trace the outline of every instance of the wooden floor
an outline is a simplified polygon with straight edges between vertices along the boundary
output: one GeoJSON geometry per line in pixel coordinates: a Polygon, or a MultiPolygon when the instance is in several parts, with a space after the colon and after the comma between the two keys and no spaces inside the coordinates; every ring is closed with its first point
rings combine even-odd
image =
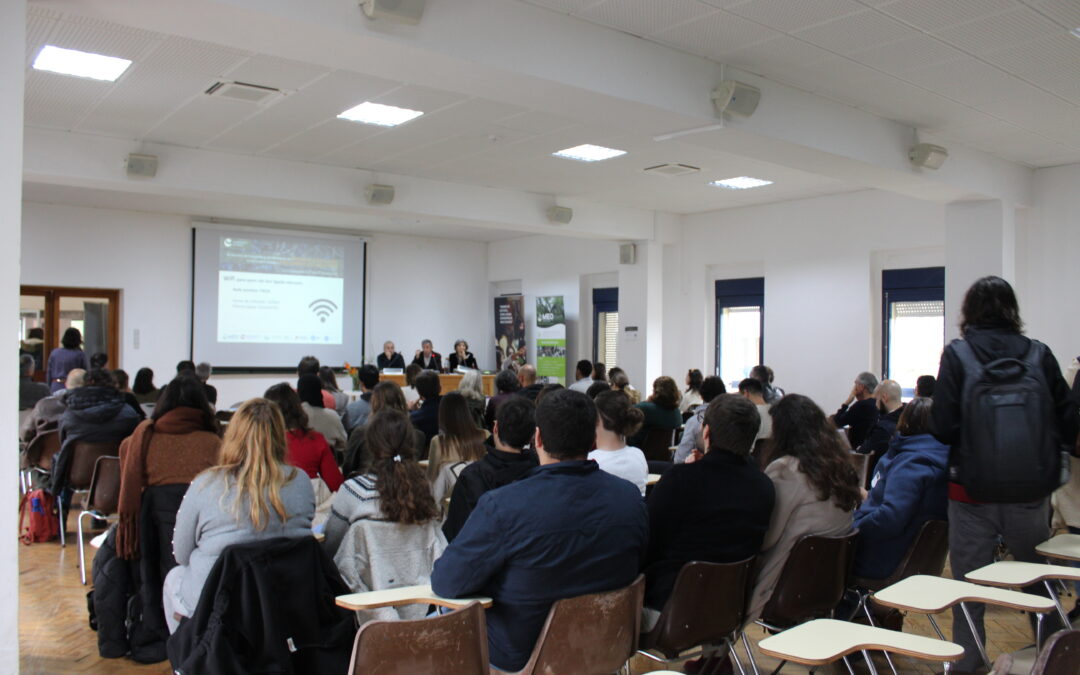
{"type": "MultiPolygon", "coordinates": [[[[57,542],[20,546],[20,648],[22,673],[106,673],[114,675],[143,674],[163,675],[171,672],[167,663],[145,666],[126,659],[103,659],[98,655],[95,631],[89,629],[85,587],[80,584],[77,560],[77,547],[73,534],[66,549],[57,542]]],[[[1032,643],[1032,639],[1026,618],[1016,611],[988,607],[986,619],[990,655],[992,659],[1002,652],[1017,650],[1032,643]]],[[[941,670],[940,664],[917,663],[900,657],[896,660],[900,671],[907,673],[931,673],[941,670]]],[[[924,617],[910,616],[905,623],[905,631],[934,637],[933,631],[924,617]]],[[[637,656],[632,663],[634,674],[658,670],[681,670],[679,664],[665,667],[637,656]]],[[[765,673],[776,666],[776,660],[757,654],[758,664],[765,673]]],[[[938,620],[948,638],[952,621],[946,614],[938,620]]],[[[755,627],[748,630],[748,637],[755,642],[764,635],[755,627]]],[[[805,673],[805,668],[787,665],[782,673],[805,673]]],[[[1062,598],[1066,607],[1071,609],[1074,599],[1062,598]]]]}

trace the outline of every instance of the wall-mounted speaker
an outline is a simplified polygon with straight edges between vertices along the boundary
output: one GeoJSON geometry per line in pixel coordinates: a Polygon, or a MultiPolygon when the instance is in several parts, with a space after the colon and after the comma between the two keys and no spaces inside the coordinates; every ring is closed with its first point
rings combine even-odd
{"type": "Polygon", "coordinates": [[[948,152],[946,148],[937,145],[926,143],[920,143],[913,146],[909,151],[909,159],[916,166],[931,169],[936,169],[940,168],[948,156],[948,152]]]}
{"type": "Polygon", "coordinates": [[[409,25],[416,25],[420,22],[425,6],[425,0],[360,0],[360,6],[367,17],[374,20],[386,20],[391,22],[409,25]]]}
{"type": "Polygon", "coordinates": [[[565,225],[572,221],[573,213],[573,209],[567,207],[553,206],[548,208],[546,214],[549,221],[553,223],[565,225]]]}
{"type": "Polygon", "coordinates": [[[636,244],[628,243],[619,245],[619,264],[628,265],[632,265],[636,263],[636,244]]]}
{"type": "Polygon", "coordinates": [[[745,117],[752,115],[760,102],[761,92],[758,88],[748,84],[732,80],[724,80],[712,93],[712,99],[717,115],[730,114],[745,117]]]}
{"type": "Polygon", "coordinates": [[[158,157],[154,155],[130,153],[126,159],[126,171],[128,177],[151,178],[155,177],[158,166],[158,157]]]}
{"type": "Polygon", "coordinates": [[[395,189],[392,185],[370,184],[364,189],[365,196],[369,204],[374,205],[386,205],[391,204],[395,196],[395,189]]]}

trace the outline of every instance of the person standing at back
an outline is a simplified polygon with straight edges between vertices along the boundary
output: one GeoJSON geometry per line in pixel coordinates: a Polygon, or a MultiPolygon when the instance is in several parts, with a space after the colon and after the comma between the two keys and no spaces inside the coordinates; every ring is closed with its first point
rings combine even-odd
{"type": "Polygon", "coordinates": [[[68,372],[77,368],[85,370],[90,370],[89,362],[85,353],[82,349],[83,339],[80,331],[74,327],[69,327],[65,331],[61,340],[62,348],[54,349],[49,355],[46,368],[48,381],[51,392],[55,393],[59,390],[63,389],[68,372]]]}
{"type": "MultiPolygon", "coordinates": [[[[949,462],[949,544],[952,576],[961,580],[968,572],[993,562],[999,536],[1018,562],[1042,562],[1033,549],[1049,537],[1049,494],[1060,485],[1062,450],[1074,443],[1077,430],[1077,408],[1050,348],[1025,336],[1013,287],[997,276],[987,276],[975,282],[964,297],[959,340],[954,340],[943,351],[932,406],[932,435],[951,447],[949,462]]],[[[965,657],[955,668],[973,672],[982,663],[963,613],[954,610],[952,640],[965,648],[965,657]]],[[[979,637],[984,640],[983,605],[969,604],[979,637]]]]}

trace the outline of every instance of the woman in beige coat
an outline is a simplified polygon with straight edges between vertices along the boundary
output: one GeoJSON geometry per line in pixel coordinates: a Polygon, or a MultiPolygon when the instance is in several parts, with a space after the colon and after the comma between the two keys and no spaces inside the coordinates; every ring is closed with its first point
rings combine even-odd
{"type": "Polygon", "coordinates": [[[772,593],[793,546],[804,535],[840,536],[851,531],[854,511],[861,502],[858,477],[836,432],[827,421],[824,412],[808,397],[790,393],[770,409],[772,420],[771,462],[765,470],[775,487],[776,501],[761,552],[759,571],[751,600],[747,621],[757,620],[772,593]]]}

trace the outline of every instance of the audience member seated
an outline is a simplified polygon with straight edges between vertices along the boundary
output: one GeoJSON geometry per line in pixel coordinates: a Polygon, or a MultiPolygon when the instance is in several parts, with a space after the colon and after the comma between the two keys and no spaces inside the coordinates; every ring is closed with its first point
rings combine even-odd
{"type": "Polygon", "coordinates": [[[648,528],[645,507],[638,491],[630,483],[602,471],[586,457],[595,440],[596,412],[592,401],[580,393],[561,389],[545,397],[536,408],[535,446],[541,465],[513,484],[485,493],[458,535],[435,564],[431,579],[432,589],[441,596],[455,598],[482,595],[493,598],[493,606],[486,611],[490,660],[495,669],[505,672],[519,672],[527,662],[552,604],[560,599],[625,587],[637,577],[647,542],[648,528]]]}
{"type": "Polygon", "coordinates": [[[355,429],[365,424],[371,412],[371,405],[372,391],[379,382],[380,377],[378,369],[368,363],[358,369],[358,379],[362,394],[355,400],[347,404],[343,418],[344,427],[347,432],[351,432],[355,429]]]}
{"type": "MultiPolygon", "coordinates": [[[[366,449],[366,439],[365,426],[355,427],[349,436],[343,468],[343,473],[350,477],[357,473],[370,473],[371,455],[366,449]]],[[[377,384],[372,391],[371,404],[371,416],[382,410],[396,410],[408,416],[407,405],[401,388],[393,381],[384,381],[377,384]]],[[[427,442],[424,433],[414,427],[411,430],[415,457],[421,457],[427,450],[427,442]]]]}
{"type": "Polygon", "coordinates": [[[139,422],[139,418],[125,402],[123,396],[115,387],[115,382],[110,371],[96,368],[85,375],[84,386],[67,392],[65,399],[66,407],[60,419],[59,425],[61,448],[54,463],[50,492],[59,497],[66,488],[67,475],[75,441],[106,442],[119,442],[131,434],[139,422]]]}
{"type": "Polygon", "coordinates": [[[164,580],[163,603],[170,633],[175,633],[179,622],[175,615],[190,617],[196,607],[206,579],[222,551],[230,545],[286,537],[310,537],[315,505],[310,481],[304,472],[285,464],[286,434],[282,416],[274,403],[256,397],[242,404],[231,419],[222,442],[220,463],[198,475],[191,484],[177,514],[173,543],[177,566],[170,571],[164,580]]]}
{"type": "Polygon", "coordinates": [[[529,364],[521,365],[518,371],[517,376],[520,387],[516,393],[531,401],[535,402],[540,392],[544,385],[537,382],[537,375],[535,367],[529,364]]]}
{"type": "Polygon", "coordinates": [[[187,485],[201,472],[219,463],[221,441],[218,427],[201,382],[191,374],[182,373],[166,386],[149,420],[140,423],[132,434],[121,443],[119,451],[121,468],[118,510],[120,518],[116,534],[116,554],[123,559],[136,559],[139,555],[139,520],[144,490],[154,486],[182,484],[187,485]]]}
{"type": "MultiPolygon", "coordinates": [[[[433,564],[445,548],[446,542],[438,527],[438,510],[422,468],[416,462],[411,437],[411,425],[406,415],[398,410],[387,409],[374,413],[366,429],[367,441],[372,457],[371,467],[365,474],[350,478],[335,495],[325,533],[324,550],[331,556],[352,593],[428,583],[433,564]]],[[[372,612],[361,612],[360,621],[372,619],[422,618],[427,608],[419,606],[397,610],[386,608],[372,612]]]]}
{"type": "Polygon", "coordinates": [[[442,511],[444,498],[449,497],[462,470],[469,464],[482,458],[485,453],[484,441],[488,433],[477,427],[465,397],[456,391],[441,397],[438,412],[439,433],[431,440],[428,455],[427,477],[432,484],[432,490],[437,507],[442,511]]]}
{"type": "Polygon", "coordinates": [[[608,373],[604,363],[597,361],[592,363],[592,378],[594,381],[608,382],[608,373]]]}
{"type": "MultiPolygon", "coordinates": [[[[304,357],[299,361],[297,369],[297,375],[298,379],[297,390],[299,390],[299,378],[305,375],[311,375],[318,376],[320,371],[321,365],[317,357],[310,355],[304,357]]],[[[322,407],[331,410],[336,410],[333,396],[330,392],[322,391],[321,395],[323,402],[322,407]]]]}
{"type": "Polygon", "coordinates": [[[417,350],[412,363],[418,365],[425,370],[432,370],[441,373],[442,367],[441,355],[433,350],[433,345],[431,339],[423,339],[421,349],[417,350]]]}
{"type": "Polygon", "coordinates": [[[555,391],[564,390],[564,386],[558,383],[550,383],[542,386],[536,397],[535,402],[538,405],[545,396],[555,391]]]}
{"type": "Polygon", "coordinates": [[[772,405],[779,401],[784,395],[784,390],[774,386],[774,373],[771,368],[763,364],[759,364],[750,370],[749,377],[757,380],[762,383],[764,400],[769,404],[772,405]]]}
{"type": "Polygon", "coordinates": [[[484,428],[490,431],[493,427],[497,414],[498,409],[504,401],[508,400],[517,392],[520,387],[516,374],[508,369],[503,369],[496,375],[494,383],[497,394],[488,400],[485,412],[484,423],[484,428]]]}
{"type": "Polygon", "coordinates": [[[212,367],[210,363],[204,361],[196,365],[195,369],[195,373],[199,380],[202,382],[206,392],[206,398],[212,407],[216,407],[217,399],[217,392],[216,388],[208,384],[208,380],[212,373],[212,367]]]}
{"type": "Polygon", "coordinates": [[[132,388],[132,392],[136,399],[141,404],[155,404],[161,391],[153,384],[154,373],[152,369],[145,367],[139,369],[136,374],[132,388]]]}
{"type": "Polygon", "coordinates": [[[61,341],[62,347],[53,350],[49,355],[46,368],[46,376],[51,391],[55,393],[64,387],[68,373],[73,369],[89,370],[89,363],[86,355],[82,348],[82,335],[78,328],[70,327],[65,330],[61,341]]]}
{"type": "Polygon", "coordinates": [[[457,391],[465,398],[476,427],[484,428],[484,417],[487,399],[484,394],[482,376],[479,370],[470,370],[462,377],[457,391]]]}
{"type": "Polygon", "coordinates": [[[442,530],[448,542],[452,541],[462,529],[481,496],[487,492],[516,481],[539,464],[535,452],[525,449],[531,442],[535,430],[534,405],[522,397],[511,396],[499,406],[494,424],[494,448],[486,448],[486,453],[481,459],[468,465],[462,470],[454,487],[446,517],[442,530]]]}
{"type": "Polygon", "coordinates": [[[936,378],[932,375],[923,375],[918,377],[915,390],[915,396],[917,397],[932,398],[936,384],[936,378]]]}
{"type": "Polygon", "coordinates": [[[406,386],[401,389],[410,410],[414,409],[414,406],[419,402],[420,396],[419,392],[415,389],[415,380],[416,376],[423,372],[423,368],[416,364],[411,364],[405,368],[405,378],[406,386]]]}
{"type": "Polygon", "coordinates": [[[739,383],[739,394],[754,403],[758,410],[761,418],[761,426],[756,437],[755,441],[771,437],[772,424],[771,426],[772,419],[769,413],[770,405],[765,401],[763,385],[757,380],[753,378],[746,378],[739,383]]]}
{"type": "Polygon", "coordinates": [[[888,449],[891,441],[895,434],[898,422],[904,406],[901,400],[902,392],[900,385],[892,380],[883,380],[874,391],[874,399],[877,406],[877,420],[867,435],[861,446],[857,446],[856,452],[869,455],[867,473],[868,478],[873,476],[875,465],[888,449]]]}
{"type": "Polygon", "coordinates": [[[803,535],[840,536],[852,531],[852,515],[860,500],[858,477],[838,434],[828,421],[823,411],[809,398],[796,394],[785,396],[769,410],[773,420],[770,456],[772,460],[764,472],[775,486],[776,501],[762,548],[762,554],[747,616],[748,622],[757,619],[774,589],[792,547],[803,535]]]}
{"type": "Polygon", "coordinates": [[[848,397],[832,418],[836,427],[842,429],[848,427],[848,439],[852,448],[859,448],[878,419],[878,413],[877,402],[873,395],[878,385],[878,378],[871,372],[862,372],[856,378],[851,391],[848,397]]]}
{"type": "Polygon", "coordinates": [[[608,391],[598,395],[594,401],[597,412],[597,423],[595,449],[588,454],[589,459],[597,462],[602,470],[626,480],[635,485],[644,498],[647,478],[649,471],[645,456],[639,448],[627,445],[626,438],[633,435],[644,422],[644,415],[640,409],[632,405],[627,397],[619,392],[608,391]]]}
{"type": "Polygon", "coordinates": [[[674,463],[686,463],[692,455],[696,459],[700,459],[706,448],[703,437],[704,421],[704,414],[708,405],[719,396],[726,393],[726,387],[719,376],[709,376],[704,379],[699,390],[702,397],[703,403],[685,423],[683,433],[673,459],[674,463]]]}
{"type": "Polygon", "coordinates": [[[898,433],[884,457],[878,462],[869,493],[855,514],[854,524],[859,530],[859,545],[857,549],[854,569],[856,576],[873,579],[888,578],[898,565],[924,523],[930,520],[947,520],[948,465],[949,447],[940,443],[930,434],[931,398],[915,398],[903,408],[896,429],[898,433]]]}
{"type": "Polygon", "coordinates": [[[420,405],[409,414],[413,426],[423,432],[425,437],[425,449],[422,458],[427,458],[427,448],[431,441],[439,432],[439,405],[441,390],[441,384],[438,375],[432,371],[423,371],[417,375],[414,382],[417,391],[420,396],[420,405]]]}
{"type": "Polygon", "coordinates": [[[26,354],[32,357],[35,371],[44,370],[43,348],[44,350],[44,332],[43,328],[38,327],[29,329],[26,338],[20,341],[20,345],[19,352],[20,356],[26,354]]]}
{"type": "Polygon", "coordinates": [[[333,399],[334,404],[332,409],[340,416],[344,415],[350,399],[348,394],[341,391],[338,385],[336,376],[332,368],[328,366],[321,366],[318,373],[324,392],[329,393],[333,399]]]}
{"type": "Polygon", "coordinates": [[[116,384],[116,388],[123,396],[127,405],[131,407],[141,421],[146,419],[146,414],[128,386],[129,382],[129,377],[126,371],[119,369],[111,371],[116,384]]]}
{"type": "Polygon", "coordinates": [[[679,406],[680,412],[684,414],[690,412],[695,408],[703,403],[703,399],[700,393],[700,387],[703,381],[703,376],[700,370],[696,369],[692,369],[688,371],[685,382],[687,387],[682,396],[679,406]]]}
{"type": "Polygon", "coordinates": [[[306,414],[308,423],[311,429],[321,434],[330,446],[335,455],[340,457],[344,454],[347,438],[345,431],[340,418],[333,410],[324,407],[322,386],[317,374],[307,374],[300,376],[298,382],[297,393],[301,401],[302,410],[306,414]]]}
{"type": "Polygon", "coordinates": [[[89,357],[89,361],[90,369],[103,369],[107,368],[108,360],[108,354],[101,352],[97,352],[89,357]]]}
{"type": "Polygon", "coordinates": [[[35,364],[33,356],[29,354],[22,354],[19,361],[20,369],[19,392],[19,411],[33,409],[38,402],[51,394],[49,386],[32,380],[35,368],[35,364]]]}
{"type": "Polygon", "coordinates": [[[758,554],[768,530],[775,497],[773,484],[757,467],[749,455],[760,424],[759,413],[748,401],[735,395],[720,394],[704,407],[703,435],[706,449],[702,458],[689,465],[677,465],[668,471],[654,487],[648,500],[650,538],[646,561],[645,630],[651,629],[673,589],[676,577],[683,566],[690,561],[736,562],[758,554]]]}
{"type": "Polygon", "coordinates": [[[594,400],[600,393],[613,390],[608,382],[599,380],[593,380],[586,393],[589,398],[594,400]]]}
{"type": "Polygon", "coordinates": [[[640,448],[644,444],[649,432],[653,429],[675,430],[683,425],[681,413],[679,409],[680,393],[674,380],[667,376],[660,376],[653,383],[653,390],[648,400],[637,404],[638,408],[644,413],[644,422],[638,433],[630,439],[630,444],[640,448]]]}
{"type": "Polygon", "coordinates": [[[456,372],[458,367],[463,367],[476,370],[478,368],[476,360],[473,354],[468,351],[468,343],[463,339],[459,339],[454,344],[454,350],[450,355],[448,359],[448,368],[449,372],[456,372]]]}
{"type": "Polygon", "coordinates": [[[316,504],[314,525],[321,525],[327,517],[331,499],[344,480],[331,449],[322,434],[309,428],[309,422],[298,395],[287,383],[280,383],[271,387],[265,392],[264,397],[277,405],[282,415],[287,433],[286,463],[304,471],[311,480],[316,504]]]}
{"type": "Polygon", "coordinates": [[[620,391],[627,395],[631,402],[635,404],[640,403],[640,393],[630,385],[629,379],[624,370],[618,367],[613,367],[608,372],[608,380],[613,390],[620,391]]]}
{"type": "Polygon", "coordinates": [[[41,400],[32,409],[31,414],[24,419],[20,429],[20,439],[28,443],[38,434],[57,430],[61,418],[66,408],[66,394],[84,385],[86,371],[80,368],[71,370],[66,379],[64,388],[41,400]]]}
{"type": "Polygon", "coordinates": [[[386,341],[383,346],[383,351],[377,356],[376,363],[377,368],[381,371],[385,369],[405,369],[404,357],[395,351],[395,344],[391,341],[386,341]]]}
{"type": "Polygon", "coordinates": [[[592,362],[588,360],[579,360],[576,365],[575,370],[575,382],[569,385],[568,389],[586,394],[593,381],[592,375],[593,369],[592,362]]]}

